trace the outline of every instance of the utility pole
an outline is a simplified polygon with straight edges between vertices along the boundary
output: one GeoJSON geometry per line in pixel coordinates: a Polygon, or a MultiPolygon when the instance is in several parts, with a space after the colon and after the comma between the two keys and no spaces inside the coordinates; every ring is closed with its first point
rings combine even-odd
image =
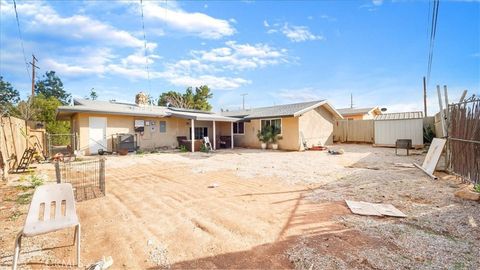
{"type": "Polygon", "coordinates": [[[35,65],[35,61],[38,61],[34,55],[32,53],[32,62],[28,63],[32,65],[32,79],[31,92],[31,96],[33,97],[35,93],[34,94],[35,86],[35,69],[38,68],[38,69],[40,68],[35,65]]]}
{"type": "Polygon", "coordinates": [[[424,104],[424,117],[427,117],[427,95],[426,82],[426,78],[424,75],[423,80],[423,88],[424,104]]]}
{"type": "Polygon", "coordinates": [[[350,108],[353,108],[353,95],[351,92],[351,101],[350,108]]]}
{"type": "Polygon", "coordinates": [[[242,103],[242,109],[245,110],[245,96],[249,94],[245,93],[242,93],[244,94],[241,94],[243,100],[242,103]]]}

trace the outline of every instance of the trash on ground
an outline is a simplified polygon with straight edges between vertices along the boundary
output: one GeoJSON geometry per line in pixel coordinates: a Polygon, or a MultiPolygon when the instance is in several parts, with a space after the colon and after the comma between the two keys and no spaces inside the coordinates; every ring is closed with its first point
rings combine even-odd
{"type": "Polygon", "coordinates": [[[405,217],[407,217],[405,214],[390,204],[379,204],[360,201],[355,201],[345,200],[347,205],[354,214],[362,215],[379,216],[405,217]]]}
{"type": "Polygon", "coordinates": [[[110,256],[107,257],[103,256],[102,260],[95,262],[97,263],[92,264],[85,269],[89,270],[103,270],[107,269],[113,265],[113,258],[110,256]]]}
{"type": "Polygon", "coordinates": [[[335,150],[331,149],[333,150],[328,150],[328,153],[334,155],[339,155],[344,154],[344,150],[343,149],[335,150]]]}
{"type": "Polygon", "coordinates": [[[212,183],[212,184],[207,187],[210,188],[215,188],[219,187],[219,184],[217,183],[212,183]]]}
{"type": "Polygon", "coordinates": [[[413,164],[409,163],[394,163],[394,166],[397,167],[411,168],[415,168],[415,166],[413,164]]]}

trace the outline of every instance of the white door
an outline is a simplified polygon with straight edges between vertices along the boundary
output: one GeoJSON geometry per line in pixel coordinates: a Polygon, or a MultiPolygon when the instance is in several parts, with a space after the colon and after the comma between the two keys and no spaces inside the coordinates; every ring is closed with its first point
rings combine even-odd
{"type": "Polygon", "coordinates": [[[89,146],[90,154],[97,154],[99,149],[107,150],[106,128],[107,124],[107,119],[104,117],[89,117],[89,146]]]}

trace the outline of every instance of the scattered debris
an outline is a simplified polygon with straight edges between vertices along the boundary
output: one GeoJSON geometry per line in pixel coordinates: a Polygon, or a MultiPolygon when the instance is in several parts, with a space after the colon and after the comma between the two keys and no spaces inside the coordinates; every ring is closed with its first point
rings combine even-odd
{"type": "Polygon", "coordinates": [[[472,228],[474,228],[478,227],[478,226],[473,217],[471,216],[467,217],[469,218],[469,223],[472,228]]]}
{"type": "Polygon", "coordinates": [[[455,196],[462,199],[474,201],[480,201],[480,193],[474,191],[472,185],[468,185],[460,189],[454,193],[455,196]]]}
{"type": "Polygon", "coordinates": [[[411,168],[415,168],[415,166],[413,164],[409,163],[394,163],[394,166],[397,167],[411,168]]]}
{"type": "Polygon", "coordinates": [[[403,212],[402,212],[390,204],[377,204],[360,201],[355,201],[345,200],[347,205],[354,214],[362,215],[379,216],[407,217],[403,212]]]}
{"type": "Polygon", "coordinates": [[[428,175],[435,180],[438,178],[432,174],[434,172],[437,165],[440,157],[442,153],[446,141],[447,140],[443,139],[434,138],[431,144],[423,163],[421,167],[419,164],[413,163],[414,165],[423,171],[428,175]]]}
{"type": "Polygon", "coordinates": [[[113,260],[111,256],[105,257],[104,255],[102,259],[103,260],[98,261],[95,263],[91,265],[86,268],[88,270],[103,270],[107,269],[113,265],[113,260]]]}
{"type": "Polygon", "coordinates": [[[344,150],[342,149],[338,149],[340,150],[328,150],[328,153],[334,155],[339,155],[344,154],[344,150]]]}
{"type": "Polygon", "coordinates": [[[212,184],[207,187],[209,188],[215,188],[219,187],[219,184],[215,182],[216,183],[212,183],[212,184]]]}

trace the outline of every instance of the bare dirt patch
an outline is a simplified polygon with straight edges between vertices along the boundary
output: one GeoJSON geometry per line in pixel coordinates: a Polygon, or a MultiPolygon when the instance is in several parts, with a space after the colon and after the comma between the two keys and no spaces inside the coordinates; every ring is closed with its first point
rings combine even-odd
{"type": "MultiPolygon", "coordinates": [[[[367,145],[336,145],[346,151],[344,155],[332,156],[324,152],[290,152],[250,150],[218,151],[212,154],[196,153],[169,153],[107,158],[107,196],[79,202],[77,208],[82,225],[82,260],[84,264],[92,263],[105,255],[112,255],[115,269],[150,268],[233,268],[366,269],[396,269],[400,268],[429,269],[445,268],[476,269],[480,266],[480,231],[471,224],[480,224],[479,203],[467,203],[455,198],[452,192],[462,185],[454,179],[444,179],[434,182],[417,169],[397,167],[394,163],[422,162],[423,156],[421,152],[411,156],[395,156],[393,149],[373,148],[367,145]],[[391,203],[409,216],[405,219],[365,217],[352,215],[344,203],[345,199],[391,203]]],[[[74,259],[73,230],[37,237],[25,241],[20,261],[28,268],[41,268],[48,264],[58,264],[63,268],[74,259]]],[[[10,267],[14,236],[23,224],[28,204],[20,205],[16,201],[21,191],[10,185],[1,184],[0,267],[10,267]]],[[[37,168],[53,177],[53,165],[42,165],[37,168]]]]}

